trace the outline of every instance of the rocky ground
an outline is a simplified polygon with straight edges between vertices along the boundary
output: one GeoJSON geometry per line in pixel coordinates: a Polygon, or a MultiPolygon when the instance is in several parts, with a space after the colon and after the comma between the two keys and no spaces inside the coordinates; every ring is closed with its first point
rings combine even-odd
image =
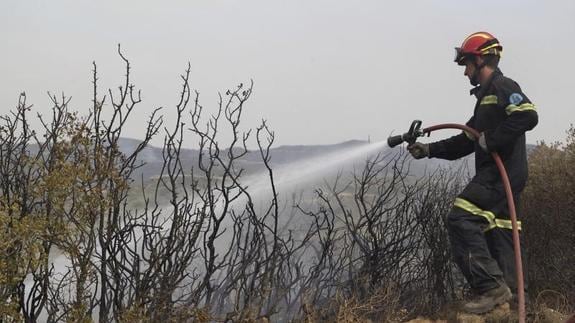
{"type": "MultiPolygon", "coordinates": [[[[439,314],[440,319],[418,318],[405,322],[408,323],[507,323],[518,322],[517,311],[510,309],[510,305],[506,303],[483,315],[476,315],[464,313],[454,309],[447,309],[444,314],[439,314]]],[[[575,315],[569,318],[569,316],[558,311],[548,308],[541,308],[534,312],[528,313],[527,322],[542,323],[575,323],[575,315]]]]}

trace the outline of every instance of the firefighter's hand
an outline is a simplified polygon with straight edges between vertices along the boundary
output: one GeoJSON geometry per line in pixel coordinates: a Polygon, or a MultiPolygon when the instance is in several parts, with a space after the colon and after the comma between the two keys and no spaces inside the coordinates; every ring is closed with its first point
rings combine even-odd
{"type": "Polygon", "coordinates": [[[409,145],[407,148],[410,154],[416,159],[420,159],[429,156],[429,146],[430,145],[417,142],[416,143],[409,145]]]}

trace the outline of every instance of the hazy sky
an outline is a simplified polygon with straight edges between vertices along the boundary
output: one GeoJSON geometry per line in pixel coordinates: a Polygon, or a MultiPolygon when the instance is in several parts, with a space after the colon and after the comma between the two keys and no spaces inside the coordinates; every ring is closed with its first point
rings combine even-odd
{"type": "MultiPolygon", "coordinates": [[[[392,132],[405,132],[413,119],[422,119],[425,125],[447,122],[464,123],[473,112],[474,98],[468,95],[469,85],[462,68],[453,63],[454,50],[469,33],[482,30],[489,31],[499,38],[504,48],[501,68],[506,75],[516,80],[538,108],[540,123],[528,136],[528,142],[562,140],[569,125],[575,121],[575,105],[572,98],[575,92],[575,1],[464,1],[458,0],[422,1],[256,0],[190,0],[186,1],[100,0],[1,0],[0,5],[0,111],[3,116],[16,106],[20,92],[25,91],[34,111],[48,116],[51,104],[46,91],[72,96],[72,107],[84,114],[88,111],[92,94],[91,77],[92,61],[96,61],[100,74],[100,94],[119,85],[125,71],[116,52],[118,42],[132,63],[134,84],[142,90],[143,101],[129,123],[124,136],[139,138],[143,133],[142,125],[155,107],[164,106],[167,120],[171,116],[180,91],[180,75],[190,61],[192,68],[192,87],[201,93],[200,99],[208,112],[216,109],[217,93],[254,79],[254,92],[245,109],[245,127],[252,127],[264,118],[276,132],[276,144],[328,144],[353,139],[383,140],[392,132]]],[[[435,134],[433,140],[445,137],[448,133],[435,134]]]]}

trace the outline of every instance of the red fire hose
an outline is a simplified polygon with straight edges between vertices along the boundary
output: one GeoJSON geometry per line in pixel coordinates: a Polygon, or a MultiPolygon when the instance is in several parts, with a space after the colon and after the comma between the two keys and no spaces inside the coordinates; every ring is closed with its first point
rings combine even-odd
{"type": "MultiPolygon", "coordinates": [[[[491,154],[499,170],[506,193],[508,207],[512,225],[512,230],[513,244],[515,255],[515,262],[517,281],[518,306],[519,322],[524,323],[526,314],[525,309],[524,280],[520,247],[519,232],[514,201],[510,183],[506,170],[500,157],[496,152],[492,152],[491,154]]],[[[460,129],[472,135],[477,139],[479,138],[480,134],[474,129],[464,125],[449,123],[445,124],[441,124],[425,128],[422,131],[423,134],[429,133],[436,130],[445,129],[460,129]]]]}

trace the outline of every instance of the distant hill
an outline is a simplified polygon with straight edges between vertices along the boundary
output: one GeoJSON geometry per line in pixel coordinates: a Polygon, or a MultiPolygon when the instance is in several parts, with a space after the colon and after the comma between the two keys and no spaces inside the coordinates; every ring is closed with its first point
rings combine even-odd
{"type": "MultiPolygon", "coordinates": [[[[327,145],[286,145],[273,148],[270,150],[271,160],[270,164],[273,168],[287,165],[306,160],[312,160],[322,156],[337,155],[339,152],[344,153],[370,144],[366,141],[354,140],[350,140],[342,143],[327,145]]],[[[162,148],[149,145],[140,153],[140,161],[145,164],[134,174],[136,178],[140,178],[143,174],[144,178],[157,177],[160,173],[164,158],[162,148]]],[[[259,151],[255,150],[251,150],[238,161],[238,166],[245,169],[247,173],[252,173],[263,170],[264,166],[259,151]]],[[[197,166],[200,150],[192,149],[181,149],[181,159],[185,168],[190,169],[197,166]]],[[[123,153],[128,154],[134,150],[140,142],[139,140],[126,138],[121,138],[119,142],[119,148],[123,153]]],[[[223,156],[227,156],[227,149],[219,153],[223,156]]]]}
{"type": "MultiPolygon", "coordinates": [[[[402,148],[398,147],[391,150],[383,143],[373,149],[368,149],[370,145],[374,146],[375,144],[360,140],[351,140],[340,143],[323,145],[284,145],[270,149],[272,170],[280,169],[290,166],[306,168],[317,167],[319,171],[324,171],[321,166],[332,167],[334,171],[345,171],[362,164],[369,158],[373,158],[379,153],[390,153],[399,152],[402,148]],[[362,155],[357,155],[364,148],[368,150],[362,155]],[[340,169],[336,167],[339,162],[340,169]],[[348,156],[354,154],[358,156],[348,156]]],[[[149,145],[139,154],[139,161],[142,165],[133,174],[133,178],[137,180],[142,178],[146,180],[160,175],[164,163],[163,148],[149,145]]],[[[410,159],[410,172],[415,175],[421,175],[434,170],[438,167],[457,167],[464,163],[473,171],[473,160],[472,155],[460,161],[452,162],[436,159],[428,159],[418,160],[410,159]]],[[[251,150],[237,162],[237,166],[244,169],[247,175],[257,173],[265,169],[259,151],[251,150]]],[[[182,149],[180,157],[184,168],[190,170],[198,165],[198,160],[200,151],[196,149],[182,149]]],[[[137,139],[127,138],[119,138],[119,150],[126,155],[132,153],[141,142],[137,139]]],[[[527,149],[529,154],[537,145],[529,144],[527,149]]],[[[33,155],[37,150],[37,146],[32,146],[30,150],[33,155]]],[[[227,156],[227,150],[222,150],[222,156],[227,156]]]]}

